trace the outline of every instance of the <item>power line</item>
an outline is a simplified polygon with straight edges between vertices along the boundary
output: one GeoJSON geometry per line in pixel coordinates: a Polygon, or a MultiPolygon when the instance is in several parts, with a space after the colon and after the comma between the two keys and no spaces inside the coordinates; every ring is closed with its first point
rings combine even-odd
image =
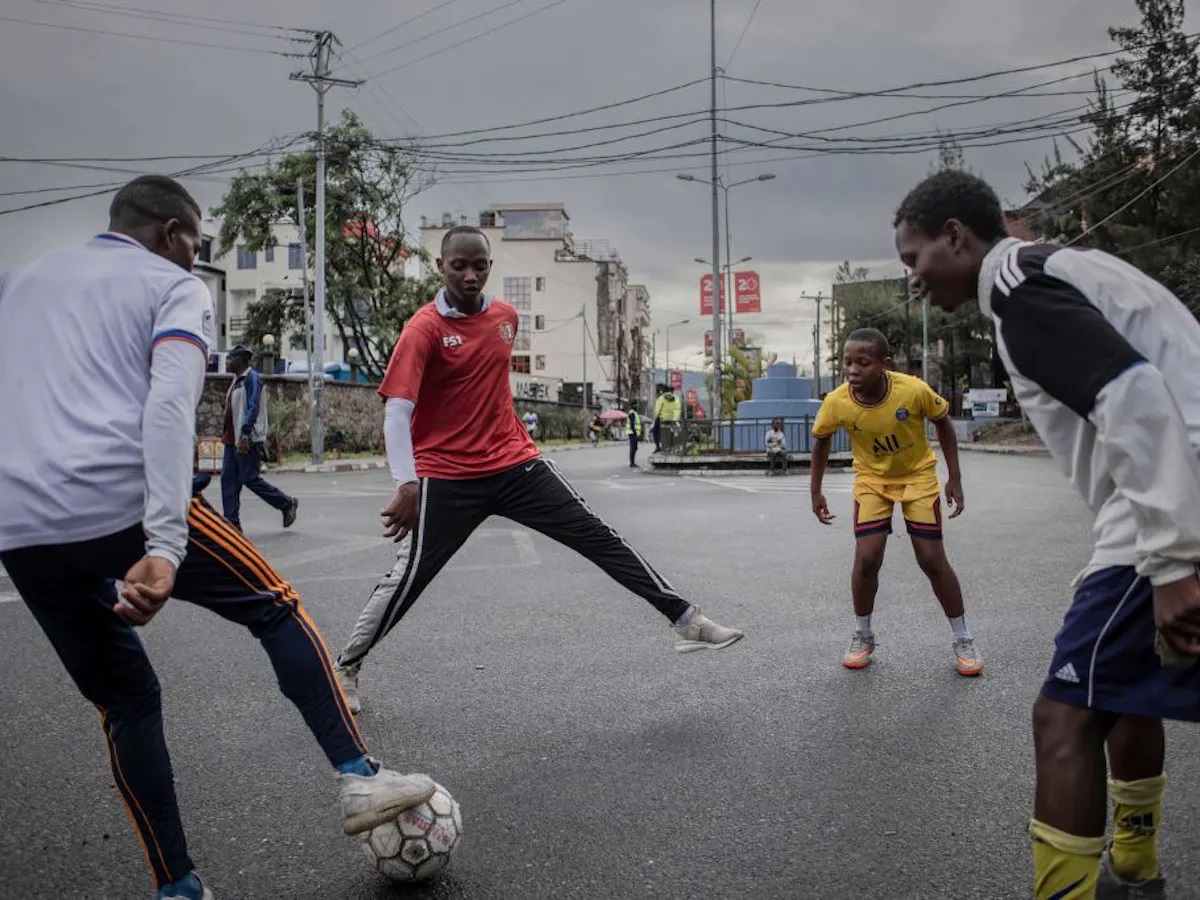
{"type": "Polygon", "coordinates": [[[290,57],[304,56],[300,54],[259,48],[222,44],[156,36],[144,35],[78,26],[37,21],[5,16],[0,16],[0,22],[5,22],[66,30],[98,35],[114,36],[138,40],[145,40],[153,42],[202,47],[290,57]]]}
{"type": "Polygon", "coordinates": [[[380,57],[385,56],[422,42],[458,27],[487,17],[503,10],[527,1],[528,0],[507,0],[507,2],[442,27],[426,34],[384,50],[379,51],[363,58],[364,63],[380,57]]]}
{"type": "Polygon", "coordinates": [[[730,67],[749,29],[763,0],[756,0],[748,18],[732,50],[724,70],[726,70],[730,67]]]}
{"type": "MultiPolygon", "coordinates": [[[[511,20],[501,24],[490,30],[483,31],[463,40],[455,42],[454,47],[456,49],[481,38],[492,35],[527,19],[545,12],[571,0],[555,0],[551,3],[511,20]]],[[[442,54],[448,48],[443,48],[425,55],[390,68],[375,74],[374,78],[377,79],[442,54]]]]}
{"type": "MultiPolygon", "coordinates": [[[[88,1],[92,5],[107,9],[160,14],[178,19],[246,27],[311,34],[312,30],[275,24],[251,22],[176,12],[170,13],[160,13],[156,10],[149,10],[145,8],[102,3],[97,0],[58,0],[62,2],[83,3],[88,1]]],[[[54,0],[45,0],[46,3],[54,0]]]]}
{"type": "Polygon", "coordinates": [[[235,23],[224,20],[211,19],[125,6],[104,4],[90,0],[32,0],[45,5],[77,9],[99,13],[215,31],[227,33],[294,41],[305,40],[301,35],[307,34],[306,30],[276,25],[253,25],[249,23],[235,23]],[[257,31],[250,28],[261,29],[257,31]]]}
{"type": "Polygon", "coordinates": [[[385,37],[404,27],[441,10],[459,1],[460,0],[444,0],[438,5],[406,19],[382,32],[346,48],[345,53],[349,54],[351,52],[385,37]]]}

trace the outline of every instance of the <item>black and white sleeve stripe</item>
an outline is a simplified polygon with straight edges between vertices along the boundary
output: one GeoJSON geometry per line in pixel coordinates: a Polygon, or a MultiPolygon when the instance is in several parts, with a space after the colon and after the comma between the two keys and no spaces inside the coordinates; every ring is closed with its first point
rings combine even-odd
{"type": "Polygon", "coordinates": [[[1002,264],[996,278],[991,301],[1005,347],[1017,373],[1030,380],[1081,417],[1088,418],[1102,389],[1132,365],[1146,360],[1077,288],[1044,272],[1043,263],[1057,248],[1034,244],[1008,256],[1002,264]]]}

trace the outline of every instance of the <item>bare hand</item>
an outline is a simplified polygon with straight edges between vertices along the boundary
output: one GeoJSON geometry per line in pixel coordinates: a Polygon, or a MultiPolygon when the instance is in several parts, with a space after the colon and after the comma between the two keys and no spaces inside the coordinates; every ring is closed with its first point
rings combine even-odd
{"type": "Polygon", "coordinates": [[[948,505],[952,510],[948,518],[955,518],[962,514],[965,508],[963,491],[960,478],[951,478],[946,482],[945,491],[948,505]]]}
{"type": "Polygon", "coordinates": [[[409,482],[399,486],[393,499],[381,512],[384,528],[384,536],[398,542],[404,539],[416,526],[420,502],[420,486],[418,482],[409,482]]]}
{"type": "Polygon", "coordinates": [[[1179,581],[1153,587],[1153,602],[1156,627],[1167,645],[1175,652],[1190,657],[1200,656],[1200,578],[1194,575],[1179,581]]]}
{"type": "Polygon", "coordinates": [[[825,495],[821,492],[814,492],[812,495],[812,511],[821,523],[830,526],[836,517],[830,512],[825,495]]]}
{"type": "Polygon", "coordinates": [[[145,556],[133,565],[124,576],[124,584],[114,611],[123,621],[132,626],[145,626],[167,602],[175,583],[176,567],[172,561],[158,557],[145,556]]]}
{"type": "Polygon", "coordinates": [[[244,435],[238,438],[237,449],[239,453],[247,453],[250,448],[249,438],[244,435]]]}

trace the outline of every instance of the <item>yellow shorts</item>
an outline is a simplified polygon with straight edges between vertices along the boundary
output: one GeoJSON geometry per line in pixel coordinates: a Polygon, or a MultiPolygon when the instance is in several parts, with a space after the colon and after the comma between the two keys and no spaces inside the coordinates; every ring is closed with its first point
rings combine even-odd
{"type": "Polygon", "coordinates": [[[941,501],[941,487],[935,472],[931,471],[913,477],[911,481],[884,483],[856,478],[853,491],[854,501],[854,529],[856,538],[891,532],[894,505],[899,502],[909,535],[934,540],[942,540],[941,501]]]}

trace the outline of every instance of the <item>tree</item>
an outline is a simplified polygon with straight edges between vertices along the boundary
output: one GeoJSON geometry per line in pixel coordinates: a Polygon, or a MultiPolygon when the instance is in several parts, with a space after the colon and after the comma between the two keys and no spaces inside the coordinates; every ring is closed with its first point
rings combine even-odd
{"type": "MultiPolygon", "coordinates": [[[[433,298],[440,283],[434,276],[418,279],[404,276],[404,261],[412,255],[425,258],[424,251],[407,243],[403,217],[408,201],[432,182],[403,149],[377,141],[352,111],[345,111],[338,123],[326,132],[326,310],[345,346],[358,348],[367,375],[380,378],[403,324],[421,306],[433,298]]],[[[311,186],[315,185],[315,156],[311,150],[284,156],[261,174],[242,174],[235,178],[221,203],[211,213],[223,221],[218,241],[226,249],[241,241],[250,250],[262,249],[272,241],[272,226],[279,222],[298,223],[296,182],[306,184],[306,251],[310,261],[314,256],[315,217],[311,186]]],[[[269,295],[260,300],[249,313],[256,329],[268,322],[280,333],[287,327],[302,331],[303,305],[269,295]]]]}
{"type": "MultiPolygon", "coordinates": [[[[750,352],[739,347],[730,347],[729,357],[721,366],[721,408],[728,418],[736,418],[737,405],[740,401],[751,399],[754,380],[764,377],[767,368],[777,360],[777,353],[750,352]]],[[[710,370],[706,378],[709,394],[713,394],[712,360],[706,363],[710,370]]]]}

